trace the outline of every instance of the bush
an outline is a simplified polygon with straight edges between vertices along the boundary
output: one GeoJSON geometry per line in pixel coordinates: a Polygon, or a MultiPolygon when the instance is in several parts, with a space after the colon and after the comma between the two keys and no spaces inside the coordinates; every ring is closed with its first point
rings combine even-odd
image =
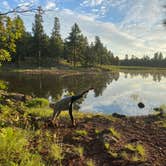
{"type": "Polygon", "coordinates": [[[47,107],[49,105],[49,101],[47,99],[41,98],[35,98],[31,100],[26,102],[26,106],[29,107],[39,107],[37,108],[41,107],[39,108],[43,107],[47,107]]]}

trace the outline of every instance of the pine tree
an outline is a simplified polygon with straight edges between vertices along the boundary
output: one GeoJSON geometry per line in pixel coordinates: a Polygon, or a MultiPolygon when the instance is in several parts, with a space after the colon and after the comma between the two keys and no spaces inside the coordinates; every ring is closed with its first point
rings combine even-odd
{"type": "Polygon", "coordinates": [[[57,62],[59,62],[60,57],[62,57],[63,51],[63,41],[60,34],[60,25],[59,18],[55,17],[54,20],[54,25],[51,36],[50,41],[50,50],[49,48],[50,55],[51,57],[55,57],[57,62]]]}
{"type": "Polygon", "coordinates": [[[95,45],[94,45],[96,61],[97,64],[102,64],[103,49],[103,44],[102,44],[100,39],[99,36],[96,36],[95,39],[95,45]]]}
{"type": "Polygon", "coordinates": [[[34,38],[33,43],[33,53],[35,57],[36,57],[38,61],[38,64],[40,67],[41,63],[41,57],[45,55],[46,53],[45,48],[46,50],[47,40],[47,36],[45,35],[43,25],[42,26],[43,20],[42,15],[43,11],[40,5],[38,8],[37,14],[36,12],[35,17],[35,21],[33,25],[32,24],[33,40],[34,38]]]}
{"type": "Polygon", "coordinates": [[[72,27],[69,36],[66,41],[67,50],[68,50],[67,52],[69,53],[70,59],[72,62],[75,68],[76,65],[77,60],[78,62],[78,58],[80,50],[80,44],[81,34],[82,36],[81,31],[78,25],[75,23],[72,27]]]}

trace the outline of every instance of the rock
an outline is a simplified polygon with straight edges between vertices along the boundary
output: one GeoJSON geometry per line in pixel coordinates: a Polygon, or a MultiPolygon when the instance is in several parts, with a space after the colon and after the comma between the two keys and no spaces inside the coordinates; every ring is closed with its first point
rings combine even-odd
{"type": "Polygon", "coordinates": [[[16,101],[20,101],[24,102],[33,98],[30,96],[19,93],[5,93],[1,95],[6,99],[8,99],[16,101]]]}
{"type": "Polygon", "coordinates": [[[138,103],[138,107],[142,109],[143,108],[145,107],[144,103],[140,102],[138,103]]]}

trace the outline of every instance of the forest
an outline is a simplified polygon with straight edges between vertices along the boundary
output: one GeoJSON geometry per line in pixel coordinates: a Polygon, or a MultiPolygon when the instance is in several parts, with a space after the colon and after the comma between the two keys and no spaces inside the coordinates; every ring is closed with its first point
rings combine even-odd
{"type": "Polygon", "coordinates": [[[89,42],[87,37],[83,34],[78,24],[76,22],[71,28],[71,30],[66,39],[62,39],[60,32],[60,21],[58,17],[55,16],[52,31],[50,37],[45,33],[43,25],[43,10],[39,6],[35,15],[35,20],[32,26],[32,32],[27,32],[23,21],[20,16],[16,16],[12,18],[6,15],[0,15],[0,62],[4,64],[15,64],[18,68],[22,62],[28,66],[54,66],[58,64],[61,60],[65,60],[69,63],[74,67],[79,66],[87,67],[101,65],[111,65],[134,66],[139,66],[162,67],[166,67],[166,59],[160,51],[153,54],[151,59],[149,56],[145,55],[141,58],[136,57],[135,55],[131,55],[131,58],[126,54],[124,59],[120,59],[117,54],[116,57],[112,51],[108,49],[102,42],[99,36],[95,36],[94,42],[89,42]]]}

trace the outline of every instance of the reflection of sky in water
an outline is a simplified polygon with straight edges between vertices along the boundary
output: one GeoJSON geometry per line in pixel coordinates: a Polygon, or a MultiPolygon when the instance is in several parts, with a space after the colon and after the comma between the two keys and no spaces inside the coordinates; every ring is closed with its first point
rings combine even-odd
{"type": "Polygon", "coordinates": [[[120,76],[118,80],[111,83],[107,85],[107,87],[103,92],[102,96],[99,96],[95,98],[94,95],[93,91],[89,92],[86,98],[82,104],[80,110],[86,112],[99,112],[109,114],[116,112],[121,114],[130,115],[128,116],[139,115],[145,115],[149,114],[152,110],[152,108],[157,107],[163,104],[166,104],[166,79],[164,78],[159,82],[155,82],[151,76],[147,78],[142,78],[141,76],[137,76],[125,78],[123,73],[120,73],[120,76]],[[143,102],[145,104],[145,108],[143,109],[139,109],[137,105],[139,102],[143,102]]]}

